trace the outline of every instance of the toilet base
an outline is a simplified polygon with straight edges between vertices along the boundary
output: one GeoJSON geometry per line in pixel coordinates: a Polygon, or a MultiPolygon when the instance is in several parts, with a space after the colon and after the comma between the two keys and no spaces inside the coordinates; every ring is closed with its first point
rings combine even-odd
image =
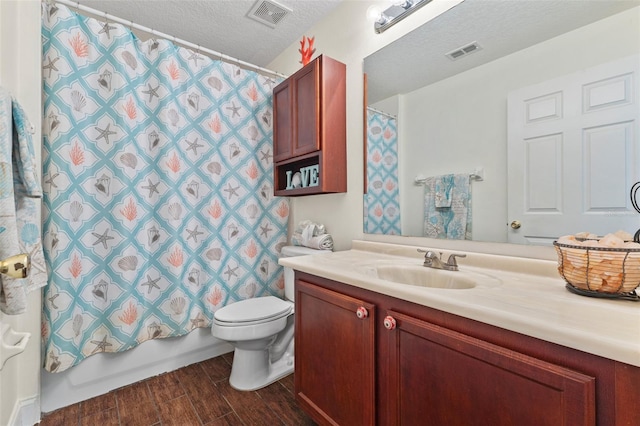
{"type": "Polygon", "coordinates": [[[271,362],[271,355],[269,349],[259,350],[249,350],[236,347],[234,352],[234,356],[229,383],[233,389],[244,391],[253,391],[267,386],[292,373],[294,369],[294,363],[293,340],[292,340],[284,353],[278,360],[271,362]]]}

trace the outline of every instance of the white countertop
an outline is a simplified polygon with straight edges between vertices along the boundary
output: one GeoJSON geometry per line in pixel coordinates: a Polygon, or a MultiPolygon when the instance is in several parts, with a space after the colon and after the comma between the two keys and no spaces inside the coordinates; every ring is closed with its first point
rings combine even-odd
{"type": "MultiPolygon", "coordinates": [[[[556,261],[519,258],[467,252],[467,257],[458,260],[460,272],[473,274],[486,274],[498,279],[498,284],[484,286],[480,285],[470,289],[447,289],[427,288],[385,281],[367,273],[367,267],[380,263],[422,265],[423,255],[417,252],[417,247],[354,240],[351,250],[280,259],[279,264],[304,272],[412,302],[586,352],[640,367],[640,302],[594,298],[573,294],[566,289],[564,280],[558,275],[556,261]]],[[[446,259],[451,252],[446,250],[441,258],[446,259]]]]}

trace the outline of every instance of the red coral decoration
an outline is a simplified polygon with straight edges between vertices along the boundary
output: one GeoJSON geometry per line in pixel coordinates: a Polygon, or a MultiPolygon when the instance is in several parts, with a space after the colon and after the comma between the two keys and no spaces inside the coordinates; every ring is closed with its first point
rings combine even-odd
{"type": "Polygon", "coordinates": [[[128,325],[130,325],[136,320],[138,316],[138,312],[135,305],[131,300],[128,307],[124,310],[122,315],[118,316],[119,319],[124,323],[128,325]]]}
{"type": "Polygon", "coordinates": [[[281,290],[285,289],[284,288],[284,278],[285,277],[281,276],[280,277],[276,283],[276,287],[281,290]]]}
{"type": "Polygon", "coordinates": [[[74,257],[69,268],[69,271],[74,278],[76,278],[81,274],[82,270],[82,264],[81,260],[76,256],[78,255],[74,255],[74,257]]]}
{"type": "Polygon", "coordinates": [[[258,100],[259,93],[254,83],[247,91],[247,94],[250,99],[255,102],[256,101],[258,100]]]}
{"type": "Polygon", "coordinates": [[[132,97],[130,97],[128,101],[123,107],[124,110],[127,115],[130,119],[135,120],[137,116],[137,109],[134,101],[132,97]]]}
{"type": "Polygon", "coordinates": [[[288,214],[289,212],[289,208],[286,202],[281,202],[276,211],[276,212],[281,218],[285,218],[288,214]]]}
{"type": "Polygon", "coordinates": [[[172,61],[170,65],[167,68],[167,70],[171,79],[175,81],[180,79],[180,69],[177,64],[173,61],[172,61]]]}
{"type": "Polygon", "coordinates": [[[385,186],[388,191],[393,191],[391,190],[395,189],[395,183],[393,181],[389,180],[388,180],[385,185],[385,186]]]}
{"type": "Polygon", "coordinates": [[[89,56],[89,46],[78,31],[78,33],[68,41],[70,45],[78,57],[85,57],[89,56]]]}
{"type": "Polygon", "coordinates": [[[301,54],[301,59],[300,63],[304,66],[310,62],[312,55],[317,51],[313,47],[313,42],[314,44],[315,37],[308,38],[304,35],[301,41],[300,40],[301,48],[298,50],[301,54]],[[308,48],[304,48],[306,43],[308,43],[308,48]]]}
{"type": "Polygon", "coordinates": [[[250,162],[252,163],[247,167],[246,172],[250,179],[256,179],[258,176],[258,169],[255,163],[254,162],[250,162]]]}
{"type": "Polygon", "coordinates": [[[169,169],[176,173],[181,169],[181,165],[180,160],[175,152],[174,151],[173,155],[169,161],[165,162],[165,163],[169,169]]]}
{"type": "Polygon", "coordinates": [[[215,200],[213,205],[212,205],[208,208],[208,212],[211,217],[215,219],[217,219],[221,216],[222,212],[222,208],[218,200],[215,200]]]}
{"type": "Polygon", "coordinates": [[[133,198],[130,198],[128,204],[122,209],[120,209],[120,213],[127,219],[131,221],[137,217],[137,207],[135,203],[133,198]]]}
{"type": "Polygon", "coordinates": [[[215,133],[220,133],[221,129],[221,123],[220,119],[218,115],[215,115],[212,119],[208,124],[209,128],[215,133]]]}
{"type": "Polygon", "coordinates": [[[211,293],[207,296],[207,300],[211,305],[216,306],[222,301],[223,295],[221,289],[217,286],[215,286],[212,293],[211,293]]]}
{"type": "Polygon", "coordinates": [[[70,158],[73,164],[77,166],[83,163],[85,159],[83,150],[78,143],[77,141],[70,151],[70,158]]]}

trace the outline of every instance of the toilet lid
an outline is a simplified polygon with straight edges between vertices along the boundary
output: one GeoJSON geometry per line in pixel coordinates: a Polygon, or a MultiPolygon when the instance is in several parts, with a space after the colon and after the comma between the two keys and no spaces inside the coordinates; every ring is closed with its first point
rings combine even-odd
{"type": "Polygon", "coordinates": [[[235,303],[230,304],[218,310],[214,314],[215,320],[223,322],[238,323],[260,321],[282,316],[288,314],[293,308],[293,304],[273,296],[262,297],[243,300],[235,303]]]}

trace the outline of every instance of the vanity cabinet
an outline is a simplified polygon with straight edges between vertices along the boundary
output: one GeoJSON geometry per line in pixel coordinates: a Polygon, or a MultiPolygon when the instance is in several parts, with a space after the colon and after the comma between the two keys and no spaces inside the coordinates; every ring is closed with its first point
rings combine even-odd
{"type": "Polygon", "coordinates": [[[375,419],[375,306],[365,301],[302,281],[297,281],[295,298],[297,314],[295,320],[295,386],[297,397],[304,409],[313,414],[317,421],[324,424],[357,425],[374,425],[375,419]]]}
{"type": "Polygon", "coordinates": [[[313,194],[346,192],[346,65],[331,58],[321,55],[315,59],[273,89],[274,119],[274,195],[285,196],[296,196],[313,194]]]}
{"type": "Polygon", "coordinates": [[[640,368],[551,343],[434,309],[305,273],[296,272],[296,357],[295,374],[296,396],[304,409],[320,424],[357,425],[486,425],[636,425],[640,408],[640,368]],[[358,306],[365,306],[369,314],[364,320],[358,317],[358,306]]]}

